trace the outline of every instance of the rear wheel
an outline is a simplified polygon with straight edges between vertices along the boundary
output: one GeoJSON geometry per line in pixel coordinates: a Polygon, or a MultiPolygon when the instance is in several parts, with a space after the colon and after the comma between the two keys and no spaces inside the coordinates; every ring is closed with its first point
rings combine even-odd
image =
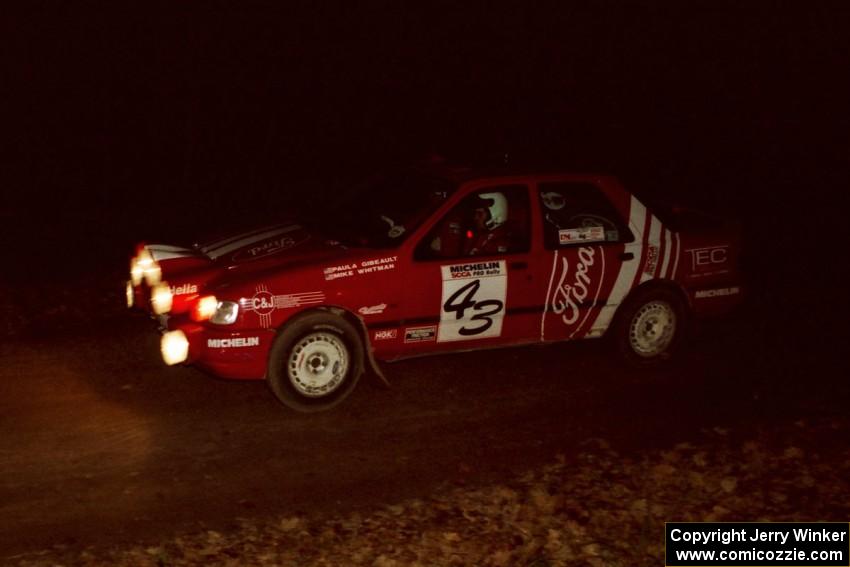
{"type": "Polygon", "coordinates": [[[322,312],[314,312],[306,315],[292,322],[279,334],[271,348],[267,375],[269,384],[274,394],[285,405],[300,412],[315,412],[329,409],[341,402],[353,391],[363,371],[363,346],[356,329],[342,318],[322,312]]]}
{"type": "Polygon", "coordinates": [[[681,298],[674,291],[660,288],[640,292],[628,301],[618,313],[615,329],[615,339],[618,350],[628,363],[635,366],[644,367],[659,365],[671,359],[679,343],[685,328],[685,309],[681,298]]]}

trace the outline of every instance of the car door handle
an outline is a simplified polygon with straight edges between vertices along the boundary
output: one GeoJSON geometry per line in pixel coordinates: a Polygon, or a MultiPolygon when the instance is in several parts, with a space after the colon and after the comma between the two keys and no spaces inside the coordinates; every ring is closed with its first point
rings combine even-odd
{"type": "Polygon", "coordinates": [[[624,252],[619,255],[619,259],[623,261],[627,261],[635,259],[634,258],[634,254],[631,252],[624,252]]]}
{"type": "Polygon", "coordinates": [[[527,269],[528,267],[528,263],[524,261],[516,261],[510,263],[509,266],[510,269],[514,269],[518,270],[527,269]]]}

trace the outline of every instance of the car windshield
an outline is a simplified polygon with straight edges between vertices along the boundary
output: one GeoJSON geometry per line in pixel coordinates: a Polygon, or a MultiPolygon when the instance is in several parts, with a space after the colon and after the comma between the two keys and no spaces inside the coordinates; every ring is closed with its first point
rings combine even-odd
{"type": "Polygon", "coordinates": [[[350,245],[383,248],[395,247],[403,241],[432,213],[442,204],[455,189],[455,184],[445,179],[433,176],[414,170],[404,170],[376,176],[354,187],[320,218],[314,218],[311,223],[324,234],[350,245]]]}

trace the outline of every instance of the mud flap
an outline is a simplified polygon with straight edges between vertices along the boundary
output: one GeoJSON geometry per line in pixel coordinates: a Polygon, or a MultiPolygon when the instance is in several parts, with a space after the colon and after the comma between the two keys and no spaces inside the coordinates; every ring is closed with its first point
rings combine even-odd
{"type": "MultiPolygon", "coordinates": [[[[379,366],[377,361],[374,357],[371,343],[366,325],[362,318],[354,316],[359,326],[364,345],[364,349],[368,363],[368,370],[382,382],[388,389],[391,385],[379,366]]],[[[345,316],[346,313],[340,309],[330,309],[331,312],[339,316],[345,316]]]]}
{"type": "MultiPolygon", "coordinates": [[[[373,374],[380,379],[387,388],[392,387],[388,380],[383,373],[377,362],[374,358],[371,346],[371,343],[366,350],[370,368],[371,368],[373,374]]],[[[364,328],[365,331],[365,325],[364,328]]]]}

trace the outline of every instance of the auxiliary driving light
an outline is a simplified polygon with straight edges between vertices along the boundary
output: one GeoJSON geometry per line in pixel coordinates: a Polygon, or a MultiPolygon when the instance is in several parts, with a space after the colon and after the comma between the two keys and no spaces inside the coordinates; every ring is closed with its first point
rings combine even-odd
{"type": "Polygon", "coordinates": [[[162,274],[160,266],[148,249],[143,248],[131,264],[131,274],[134,284],[138,285],[136,281],[141,282],[142,276],[148,286],[152,287],[160,283],[162,274]]]}
{"type": "Polygon", "coordinates": [[[164,361],[168,366],[179,364],[187,360],[188,356],[189,342],[184,332],[180,330],[174,330],[163,334],[161,338],[161,353],[164,361]]]}
{"type": "Polygon", "coordinates": [[[171,310],[173,302],[173,295],[167,282],[163,281],[153,287],[151,294],[151,300],[152,308],[155,314],[160,315],[168,313],[171,310]]]}
{"type": "Polygon", "coordinates": [[[137,286],[141,284],[144,274],[144,269],[139,262],[138,257],[134,257],[131,261],[131,266],[130,270],[131,282],[133,286],[137,286]]]}
{"type": "Polygon", "coordinates": [[[218,307],[218,301],[215,296],[210,295],[201,297],[195,305],[192,314],[193,319],[197,321],[203,321],[208,320],[215,314],[218,307]]]}
{"type": "Polygon", "coordinates": [[[149,266],[144,269],[144,277],[147,284],[152,287],[157,284],[161,281],[162,273],[159,264],[154,261],[150,266],[149,266]]]}

